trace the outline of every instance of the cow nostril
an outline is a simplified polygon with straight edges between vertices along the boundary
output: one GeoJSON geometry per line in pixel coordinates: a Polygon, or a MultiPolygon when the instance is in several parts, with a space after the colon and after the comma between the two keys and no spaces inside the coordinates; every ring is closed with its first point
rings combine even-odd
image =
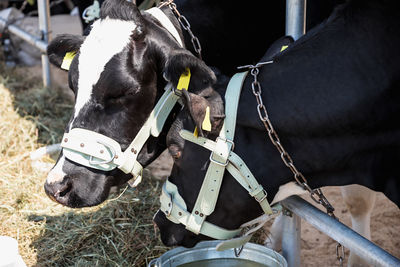
{"type": "Polygon", "coordinates": [[[59,189],[58,189],[54,195],[56,198],[63,197],[69,192],[70,192],[72,187],[71,184],[67,183],[69,184],[64,185],[59,189]]]}

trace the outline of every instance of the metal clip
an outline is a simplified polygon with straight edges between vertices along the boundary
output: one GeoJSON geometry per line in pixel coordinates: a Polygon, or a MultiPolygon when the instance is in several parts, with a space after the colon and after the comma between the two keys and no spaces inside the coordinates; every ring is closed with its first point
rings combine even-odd
{"type": "Polygon", "coordinates": [[[337,243],[336,250],[337,259],[338,259],[340,266],[343,266],[343,264],[345,257],[344,247],[339,243],[337,243]],[[341,251],[339,250],[341,247],[341,251]]]}
{"type": "Polygon", "coordinates": [[[236,257],[239,257],[242,251],[243,251],[244,245],[243,245],[238,248],[234,248],[234,252],[236,257]]]}
{"type": "Polygon", "coordinates": [[[256,69],[264,65],[271,64],[273,63],[273,60],[269,60],[271,61],[261,62],[260,62],[255,65],[245,65],[237,67],[237,69],[256,69]]]}

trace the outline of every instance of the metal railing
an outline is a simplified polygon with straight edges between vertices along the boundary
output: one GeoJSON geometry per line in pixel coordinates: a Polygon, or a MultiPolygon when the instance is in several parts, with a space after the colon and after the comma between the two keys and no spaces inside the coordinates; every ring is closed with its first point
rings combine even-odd
{"type": "Polygon", "coordinates": [[[332,217],[312,205],[298,196],[292,196],[280,202],[283,207],[291,212],[284,212],[284,228],[282,244],[283,254],[287,260],[289,266],[300,266],[300,261],[298,248],[300,248],[300,219],[305,220],[317,229],[340,243],[345,247],[349,249],[354,253],[361,257],[374,266],[400,266],[400,260],[362,236],[332,217]],[[298,257],[297,259],[292,259],[293,256],[298,257]]]}
{"type": "Polygon", "coordinates": [[[8,25],[8,21],[0,17],[0,23],[3,27],[7,27],[9,32],[17,36],[23,40],[27,42],[33,46],[38,48],[42,53],[41,57],[42,65],[42,73],[43,83],[45,87],[51,87],[51,77],[49,61],[46,53],[47,45],[51,38],[50,32],[50,21],[49,0],[38,0],[38,9],[39,29],[41,33],[41,36],[35,36],[25,31],[19,27],[12,24],[8,25]]]}

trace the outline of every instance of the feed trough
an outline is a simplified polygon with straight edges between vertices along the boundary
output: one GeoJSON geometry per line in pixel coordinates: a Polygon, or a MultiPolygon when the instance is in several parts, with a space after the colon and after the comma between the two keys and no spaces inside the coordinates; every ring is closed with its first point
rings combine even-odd
{"type": "Polygon", "coordinates": [[[268,267],[287,267],[287,263],[283,256],[277,252],[264,246],[251,243],[246,244],[237,258],[234,249],[231,249],[223,251],[216,251],[216,247],[221,241],[204,241],[192,248],[185,248],[181,247],[175,248],[165,253],[160,257],[151,261],[147,267],[220,267],[268,267]]]}

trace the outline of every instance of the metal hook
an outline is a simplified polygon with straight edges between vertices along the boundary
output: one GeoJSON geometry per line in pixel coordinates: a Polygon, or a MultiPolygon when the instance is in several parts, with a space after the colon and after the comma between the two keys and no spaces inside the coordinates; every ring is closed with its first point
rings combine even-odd
{"type": "Polygon", "coordinates": [[[238,248],[234,248],[234,252],[236,257],[239,257],[242,251],[243,251],[244,245],[242,245],[242,246],[238,248]]]}

